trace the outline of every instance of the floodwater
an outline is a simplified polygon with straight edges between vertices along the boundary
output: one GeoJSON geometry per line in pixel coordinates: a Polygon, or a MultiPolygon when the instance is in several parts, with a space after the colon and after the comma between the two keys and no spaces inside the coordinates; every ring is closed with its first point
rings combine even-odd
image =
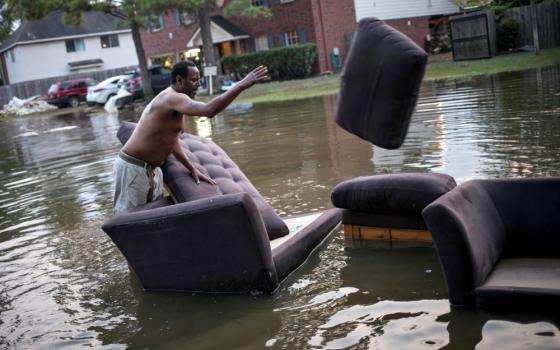
{"type": "MultiPolygon", "coordinates": [[[[449,308],[446,287],[435,251],[430,248],[384,249],[346,247],[339,231],[328,246],[290,276],[274,295],[205,295],[186,293],[146,293],[130,273],[121,254],[99,227],[111,213],[111,166],[119,145],[115,135],[120,119],[115,115],[75,113],[0,120],[0,349],[70,349],[86,347],[112,349],[476,349],[560,349],[559,314],[545,315],[449,308]]],[[[222,146],[282,216],[331,208],[329,193],[338,182],[358,176],[392,172],[444,172],[462,182],[474,178],[560,176],[560,66],[539,70],[480,77],[467,80],[424,83],[406,142],[400,150],[388,151],[374,147],[339,128],[333,121],[336,96],[292,102],[256,105],[250,114],[222,114],[211,120],[193,118],[186,121],[188,131],[210,138],[222,146]]],[[[121,119],[134,120],[134,116],[120,115],[121,119]]]]}

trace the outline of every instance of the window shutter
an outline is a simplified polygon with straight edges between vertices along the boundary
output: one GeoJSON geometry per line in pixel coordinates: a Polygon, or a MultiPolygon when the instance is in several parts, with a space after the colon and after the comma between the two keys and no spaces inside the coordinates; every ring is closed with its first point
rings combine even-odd
{"type": "Polygon", "coordinates": [[[268,47],[270,48],[274,48],[274,42],[273,37],[270,33],[268,36],[267,34],[268,47]]]}
{"type": "Polygon", "coordinates": [[[181,21],[181,13],[177,10],[175,10],[176,24],[178,26],[180,26],[182,24],[181,21]]]}
{"type": "Polygon", "coordinates": [[[286,33],[284,32],[282,32],[278,34],[279,42],[280,47],[282,47],[286,46],[286,33]]]}
{"type": "Polygon", "coordinates": [[[164,29],[164,20],[163,15],[159,15],[158,17],[158,21],[159,19],[161,29],[164,29]]]}
{"type": "Polygon", "coordinates": [[[251,52],[256,52],[256,46],[255,39],[249,39],[248,41],[247,39],[248,47],[248,51],[251,52]]]}
{"type": "Polygon", "coordinates": [[[299,43],[305,43],[307,42],[306,33],[304,29],[300,28],[298,31],[299,43]]]}

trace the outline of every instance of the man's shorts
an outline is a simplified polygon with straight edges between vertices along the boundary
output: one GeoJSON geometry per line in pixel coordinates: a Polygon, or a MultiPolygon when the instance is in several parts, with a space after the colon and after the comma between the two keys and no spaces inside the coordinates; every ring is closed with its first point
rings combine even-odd
{"type": "Polygon", "coordinates": [[[163,176],[160,167],[154,167],[147,163],[139,159],[133,157],[125,153],[121,150],[116,158],[114,163],[113,174],[115,188],[113,206],[113,213],[127,211],[133,208],[160,198],[163,196],[163,176]]]}

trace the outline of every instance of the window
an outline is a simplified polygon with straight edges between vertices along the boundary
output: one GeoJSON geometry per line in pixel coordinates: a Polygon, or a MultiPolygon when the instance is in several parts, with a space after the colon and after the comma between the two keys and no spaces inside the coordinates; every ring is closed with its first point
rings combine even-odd
{"type": "Polygon", "coordinates": [[[251,5],[256,7],[260,7],[264,6],[264,1],[267,1],[265,0],[251,0],[251,5]]]}
{"type": "Polygon", "coordinates": [[[85,51],[85,44],[83,39],[71,39],[65,41],[66,47],[66,51],[70,53],[71,52],[76,52],[85,51]]]}
{"type": "Polygon", "coordinates": [[[164,67],[170,68],[172,67],[175,62],[174,57],[170,56],[172,55],[169,55],[165,56],[150,57],[151,62],[153,65],[158,64],[162,65],[163,67],[157,68],[152,69],[151,71],[152,75],[155,75],[166,74],[161,72],[166,72],[168,70],[164,67]]]}
{"type": "Polygon", "coordinates": [[[164,27],[164,23],[163,16],[161,15],[151,15],[147,17],[147,23],[148,31],[151,32],[156,32],[161,31],[164,27]]]}
{"type": "Polygon", "coordinates": [[[194,17],[191,13],[187,12],[183,12],[175,11],[176,21],[177,26],[181,26],[181,25],[185,26],[189,26],[194,23],[194,17]]]}
{"type": "Polygon", "coordinates": [[[286,45],[294,45],[299,43],[299,37],[297,31],[288,31],[285,33],[286,45]]]}
{"type": "Polygon", "coordinates": [[[114,34],[110,35],[103,35],[100,37],[101,43],[101,47],[104,48],[118,47],[119,45],[118,35],[117,34],[114,34]]]}
{"type": "Polygon", "coordinates": [[[267,36],[260,36],[255,38],[255,50],[258,51],[265,50],[269,48],[267,36]]]}

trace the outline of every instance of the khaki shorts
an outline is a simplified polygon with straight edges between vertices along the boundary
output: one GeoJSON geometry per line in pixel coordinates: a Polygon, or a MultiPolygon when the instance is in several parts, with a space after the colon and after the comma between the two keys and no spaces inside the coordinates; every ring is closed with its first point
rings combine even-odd
{"type": "Polygon", "coordinates": [[[115,187],[113,206],[113,213],[127,211],[133,208],[160,198],[163,196],[163,176],[160,167],[154,167],[147,163],[139,159],[133,157],[125,153],[121,150],[115,160],[113,170],[113,175],[115,187]]]}

